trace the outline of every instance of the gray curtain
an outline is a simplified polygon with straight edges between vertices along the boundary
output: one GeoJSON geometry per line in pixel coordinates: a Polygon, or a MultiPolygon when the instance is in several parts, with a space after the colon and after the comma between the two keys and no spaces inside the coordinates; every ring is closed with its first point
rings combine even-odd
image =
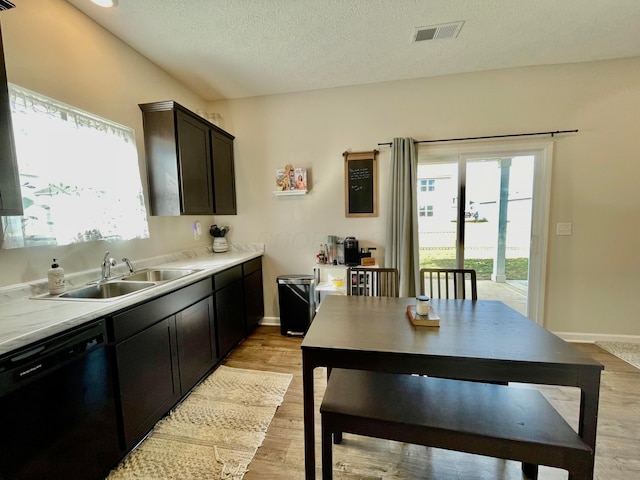
{"type": "Polygon", "coordinates": [[[385,266],[397,268],[400,276],[399,295],[409,297],[416,296],[416,287],[419,283],[417,217],[417,156],[415,144],[413,138],[394,138],[392,146],[387,214],[385,254],[385,266]]]}

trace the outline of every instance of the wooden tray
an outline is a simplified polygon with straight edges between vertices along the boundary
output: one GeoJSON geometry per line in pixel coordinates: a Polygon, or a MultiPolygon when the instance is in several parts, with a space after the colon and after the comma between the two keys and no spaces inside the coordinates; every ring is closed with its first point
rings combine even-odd
{"type": "Polygon", "coordinates": [[[440,323],[440,318],[431,306],[429,308],[429,313],[428,317],[423,316],[416,314],[415,307],[414,305],[407,305],[407,315],[412,324],[416,326],[439,327],[440,323]]]}

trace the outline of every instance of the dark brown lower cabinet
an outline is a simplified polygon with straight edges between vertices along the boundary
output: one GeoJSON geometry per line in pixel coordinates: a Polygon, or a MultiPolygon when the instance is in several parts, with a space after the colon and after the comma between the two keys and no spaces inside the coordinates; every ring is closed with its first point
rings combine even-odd
{"type": "Polygon", "coordinates": [[[238,265],[230,268],[213,276],[213,281],[215,292],[215,315],[217,323],[218,343],[220,358],[226,356],[237,343],[244,338],[245,333],[244,318],[244,298],[242,276],[242,266],[238,265]]]}
{"type": "Polygon", "coordinates": [[[176,359],[175,342],[175,325],[173,316],[163,320],[115,346],[118,369],[118,377],[123,433],[127,449],[133,447],[180,398],[180,389],[177,370],[173,367],[176,359]]]}
{"type": "MultiPolygon", "coordinates": [[[[93,409],[101,405],[98,401],[108,397],[110,407],[98,422],[112,434],[91,446],[94,452],[103,451],[101,445],[109,443],[115,450],[110,457],[99,455],[84,460],[92,462],[91,469],[84,469],[82,474],[89,475],[94,471],[113,467],[112,463],[133,449],[163,417],[239,343],[257,324],[264,314],[262,261],[259,257],[227,269],[191,284],[108,315],[100,322],[101,342],[106,329],[106,343],[100,348],[103,370],[91,363],[83,373],[90,377],[90,387],[74,388],[74,393],[84,397],[93,409]]],[[[32,466],[39,452],[23,448],[17,454],[27,458],[32,466]]],[[[72,442],[86,442],[75,430],[70,434],[72,442]]],[[[53,415],[52,426],[59,432],[60,415],[53,415]]],[[[66,412],[72,417],[77,411],[78,401],[66,412]]],[[[0,453],[0,469],[5,464],[0,453]]],[[[42,440],[34,437],[35,445],[42,440]]],[[[30,423],[36,424],[42,415],[30,423]]],[[[5,478],[0,470],[0,480],[5,478]]],[[[42,401],[49,401],[36,395],[42,401]]],[[[8,442],[15,442],[13,436],[8,442]]]]}
{"type": "Polygon", "coordinates": [[[217,354],[211,282],[209,278],[118,313],[109,318],[107,323],[110,339],[114,344],[117,380],[118,401],[121,414],[120,425],[126,448],[130,449],[138,443],[147,433],[217,362],[217,354]]]}
{"type": "Polygon", "coordinates": [[[120,416],[119,421],[124,445],[128,451],[135,446],[167,412],[171,410],[195,385],[255,327],[264,314],[262,271],[261,257],[224,270],[193,284],[107,317],[107,328],[109,343],[113,348],[117,381],[116,390],[120,416]]]}
{"type": "Polygon", "coordinates": [[[264,316],[264,307],[263,284],[261,257],[243,263],[244,284],[245,320],[245,336],[250,334],[255,328],[264,316]]]}
{"type": "Polygon", "coordinates": [[[175,317],[178,353],[178,360],[181,392],[185,394],[211,369],[218,359],[216,342],[213,306],[213,300],[210,296],[177,313],[175,317]]]}

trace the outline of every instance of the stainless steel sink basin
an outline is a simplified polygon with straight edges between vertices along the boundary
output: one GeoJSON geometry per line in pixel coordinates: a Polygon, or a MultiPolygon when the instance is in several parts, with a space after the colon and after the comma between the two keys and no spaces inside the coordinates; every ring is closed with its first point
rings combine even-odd
{"type": "Polygon", "coordinates": [[[66,299],[107,299],[116,298],[143,290],[155,286],[154,282],[127,282],[117,281],[115,282],[101,283],[89,286],[62,294],[57,298],[66,299]]]}
{"type": "Polygon", "coordinates": [[[175,280],[200,271],[202,269],[174,268],[149,268],[130,275],[127,275],[104,282],[99,282],[59,295],[51,295],[47,294],[30,297],[36,299],[84,300],[89,301],[106,300],[118,298],[138,292],[158,285],[170,281],[175,280]]]}
{"type": "Polygon", "coordinates": [[[173,280],[192,274],[201,270],[193,269],[168,269],[147,269],[127,276],[121,277],[121,280],[126,281],[139,281],[162,282],[173,280]]]}

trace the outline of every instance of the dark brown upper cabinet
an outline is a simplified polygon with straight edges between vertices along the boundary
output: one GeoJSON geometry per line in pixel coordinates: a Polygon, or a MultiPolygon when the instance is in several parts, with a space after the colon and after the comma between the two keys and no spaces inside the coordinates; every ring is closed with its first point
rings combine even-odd
{"type": "Polygon", "coordinates": [[[234,136],[228,133],[172,100],[139,105],[142,111],[147,167],[148,172],[151,215],[160,216],[227,214],[236,214],[236,203],[233,146],[234,136]]]}
{"type": "Polygon", "coordinates": [[[211,136],[213,160],[214,200],[214,208],[216,214],[233,215],[237,214],[236,203],[234,161],[233,141],[234,137],[219,129],[211,130],[211,136]]]}
{"type": "Polygon", "coordinates": [[[0,216],[23,215],[23,209],[16,156],[12,125],[8,90],[1,31],[0,32],[0,216]]]}

